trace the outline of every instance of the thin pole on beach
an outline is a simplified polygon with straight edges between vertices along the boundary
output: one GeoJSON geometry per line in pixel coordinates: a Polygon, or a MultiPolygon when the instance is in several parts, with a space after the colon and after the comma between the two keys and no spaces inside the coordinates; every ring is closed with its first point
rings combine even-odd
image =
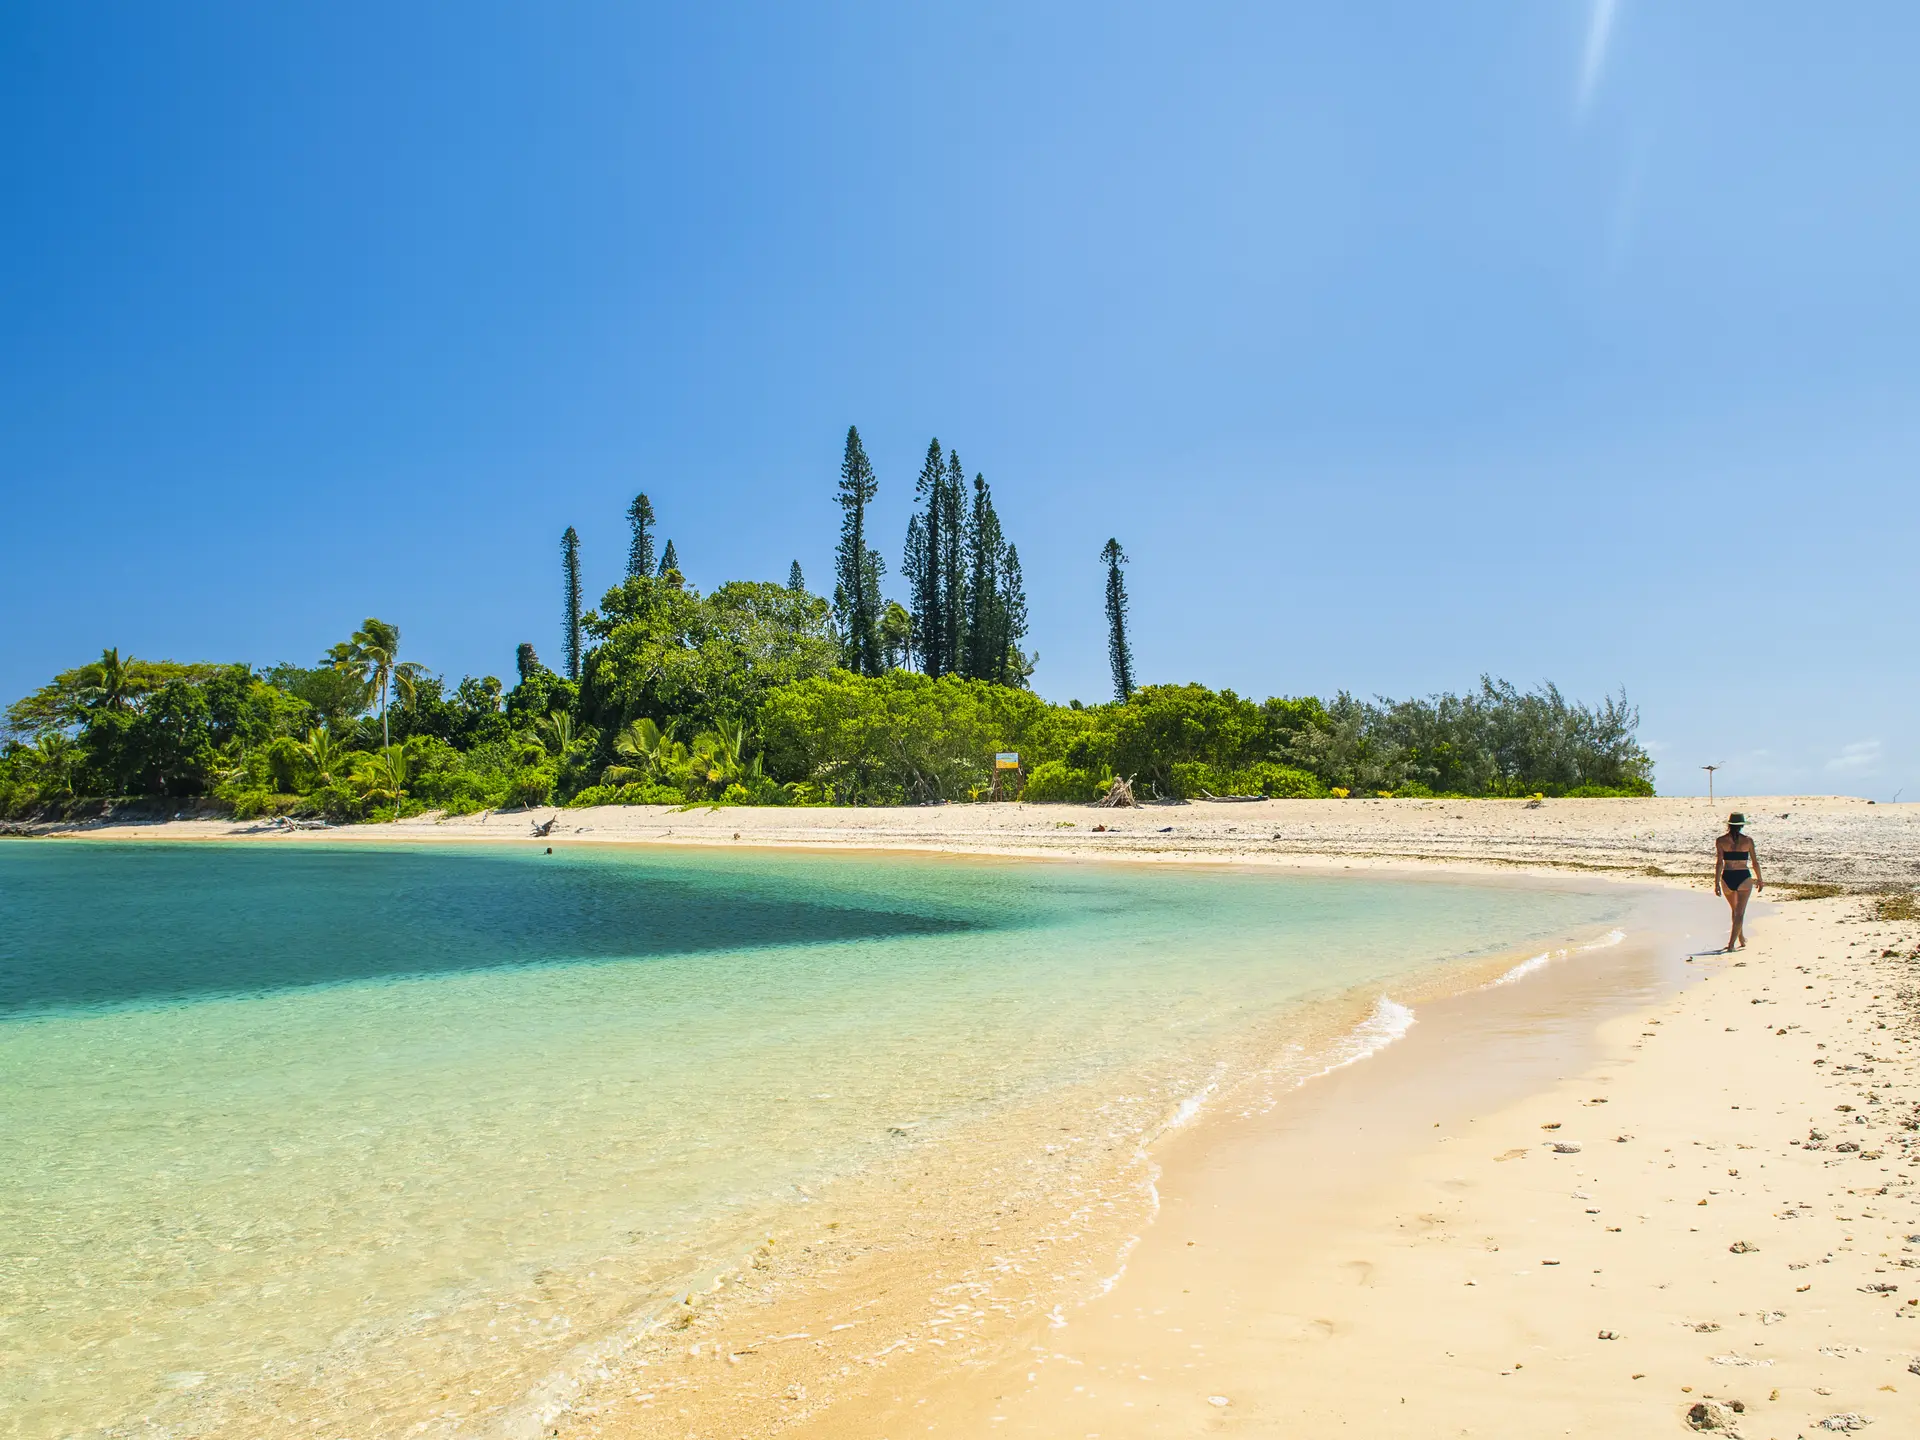
{"type": "Polygon", "coordinates": [[[1719,764],[1710,764],[1700,767],[1707,772],[1707,776],[1709,788],[1709,797],[1710,807],[1713,802],[1713,782],[1714,772],[1723,767],[1719,764]]]}

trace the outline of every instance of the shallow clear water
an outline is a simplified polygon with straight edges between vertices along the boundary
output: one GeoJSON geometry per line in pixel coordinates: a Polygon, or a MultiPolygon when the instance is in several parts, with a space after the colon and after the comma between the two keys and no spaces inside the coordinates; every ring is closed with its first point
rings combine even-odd
{"type": "Polygon", "coordinates": [[[471,1433],[601,1328],[627,1323],[723,1260],[744,1234],[835,1178],[890,1164],[901,1141],[992,1118],[1071,1086],[1185,1083],[1240,1037],[1325,997],[1407,978],[1446,960],[1605,931],[1627,911],[1623,897],[1581,890],[1187,868],[728,851],[538,851],[468,848],[16,843],[0,854],[0,1435],[295,1433],[324,1414],[339,1434],[471,1433]]]}

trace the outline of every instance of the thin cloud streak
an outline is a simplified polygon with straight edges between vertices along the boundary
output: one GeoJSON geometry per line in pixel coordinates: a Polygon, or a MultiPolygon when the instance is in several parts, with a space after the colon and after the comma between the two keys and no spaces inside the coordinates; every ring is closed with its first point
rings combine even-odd
{"type": "Polygon", "coordinates": [[[1878,738],[1846,745],[1838,756],[1828,760],[1825,767],[1828,771],[1843,774],[1856,774],[1877,770],[1881,759],[1882,746],[1878,738]]]}
{"type": "Polygon", "coordinates": [[[1618,5],[1616,0],[1593,0],[1587,37],[1582,63],[1577,100],[1577,111],[1583,118],[1590,108],[1604,74],[1618,5]]]}

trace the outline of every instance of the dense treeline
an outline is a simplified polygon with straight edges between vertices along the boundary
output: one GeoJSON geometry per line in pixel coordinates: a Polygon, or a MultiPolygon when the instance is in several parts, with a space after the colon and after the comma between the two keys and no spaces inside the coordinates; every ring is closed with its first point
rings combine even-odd
{"type": "Polygon", "coordinates": [[[383,714],[377,702],[381,673],[334,668],[217,666],[123,661],[113,653],[61,676],[8,711],[14,735],[0,759],[0,805],[12,816],[119,796],[213,797],[240,816],[288,812],[342,820],[555,803],[889,804],[977,798],[988,790],[994,753],[1016,750],[1026,764],[1025,800],[1091,801],[1116,774],[1132,777],[1143,796],[1527,795],[1652,794],[1649,758],[1633,739],[1638,717],[1622,698],[1575,706],[1550,686],[1528,694],[1488,680],[1474,693],[1398,702],[1274,698],[1261,703],[1197,685],[1143,686],[1128,701],[1089,707],[1050,704],[1023,688],[897,669],[873,678],[842,669],[826,601],[776,584],[732,583],[707,596],[651,577],[633,577],[582,621],[592,640],[579,686],[533,661],[509,693],[494,678],[466,678],[449,692],[437,676],[385,677],[393,695],[383,714]]]}
{"type": "Polygon", "coordinates": [[[1135,686],[1117,541],[1103,550],[1115,702],[1053,705],[1032,693],[1020,564],[981,474],[968,486],[958,456],[932,442],[921,474],[902,567],[910,605],[882,597],[882,560],[868,543],[864,512],[877,487],[856,430],[849,432],[839,493],[844,518],[833,601],[808,592],[797,561],[785,583],[732,581],[704,594],[687,582],[671,539],[656,555],[649,497],[634,498],[626,578],[583,613],[578,534],[569,526],[562,542],[562,675],[542,664],[532,643],[517,646],[512,689],[490,675],[448,684],[402,653],[400,628],[373,618],[314,663],[267,668],[138,660],[109,649],[10,706],[0,756],[0,813],[79,813],[128,796],[214,802],[236,815],[305,814],[339,821],[517,806],[610,803],[892,804],[976,798],[989,792],[995,752],[1020,753],[1027,801],[1091,801],[1122,775],[1144,796],[1173,800],[1234,793],[1294,797],[1396,794],[1509,795],[1651,794],[1651,760],[1636,741],[1638,713],[1619,696],[1594,707],[1484,679],[1477,691],[1406,701],[1251,699],[1194,685],[1135,686]]]}

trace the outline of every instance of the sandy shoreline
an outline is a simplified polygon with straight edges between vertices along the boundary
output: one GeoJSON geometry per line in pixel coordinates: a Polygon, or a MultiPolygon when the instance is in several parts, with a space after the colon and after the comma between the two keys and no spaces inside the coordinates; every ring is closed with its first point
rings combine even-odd
{"type": "Polygon", "coordinates": [[[1402,1044],[1316,1085],[1270,1115],[1227,1115],[1164,1146],[1163,1211],[1113,1292],[979,1368],[897,1397],[875,1397],[793,1432],[806,1435],[968,1434],[1142,1436],[1303,1433],[1611,1436],[1686,1430],[1689,1411],[1746,1436],[1815,1435],[1866,1420],[1901,1434],[1920,1422],[1920,1240],[1912,1176],[1920,1156],[1912,1050],[1916,926],[1861,922],[1858,901],[1809,901],[1765,918],[1764,935],[1741,958],[1701,958],[1698,981],[1677,991],[1659,970],[1684,960],[1655,950],[1639,965],[1550,969],[1509,988],[1432,1006],[1402,1044]]]}
{"type": "MultiPolygon", "coordinates": [[[[562,810],[550,843],[750,844],[1393,868],[1569,867],[1669,887],[1688,931],[1559,961],[1510,984],[1424,1005],[1407,1038],[1260,1111],[1217,1106],[1155,1147],[1161,1205],[1110,1294],[1065,1311],[977,1329],[976,1343],[855,1358],[858,1316],[777,1347],[727,1343],[690,1323],[681,1370],[709,1391],[764,1403],[680,1407],[669,1390],[617,1386],[554,1415],[540,1433],[564,1435],[1290,1435],[1324,1427],[1362,1434],[1613,1435],[1708,1425],[1746,1436],[1826,1435],[1863,1422],[1897,1435],[1920,1421],[1920,1081],[1913,1054],[1920,990],[1920,923],[1881,918],[1859,893],[1757,906],[1742,956],[1685,958],[1720,941],[1726,910],[1704,887],[1707,849],[1726,808],[1747,809],[1768,879],[1780,887],[1899,888],[1920,879],[1920,811],[1815,796],[1694,801],[1274,802],[1101,812],[1081,807],[954,806],[902,811],[562,810]]],[[[326,840],[530,841],[525,814],[329,831],[326,840]]],[[[188,821],[70,831],[105,838],[281,838],[258,826],[188,821]]],[[[892,1275],[925,1303],[930,1277],[892,1275]]]]}
{"type": "Polygon", "coordinates": [[[1753,796],[1694,799],[1499,801],[1392,800],[1204,802],[1105,812],[1088,806],[999,804],[863,809],[604,807],[505,812],[291,833],[272,822],[183,819],[157,822],[98,821],[28,827],[36,835],[111,839],[217,839],[369,841],[531,841],[532,821],[557,816],[550,842],[729,844],[932,850],[940,852],[1183,860],[1256,860],[1303,864],[1438,863],[1455,867],[1541,867],[1694,880],[1710,875],[1710,840],[1728,809],[1746,810],[1771,883],[1874,889],[1920,883],[1920,805],[1882,806],[1849,797],[1753,796]]]}

